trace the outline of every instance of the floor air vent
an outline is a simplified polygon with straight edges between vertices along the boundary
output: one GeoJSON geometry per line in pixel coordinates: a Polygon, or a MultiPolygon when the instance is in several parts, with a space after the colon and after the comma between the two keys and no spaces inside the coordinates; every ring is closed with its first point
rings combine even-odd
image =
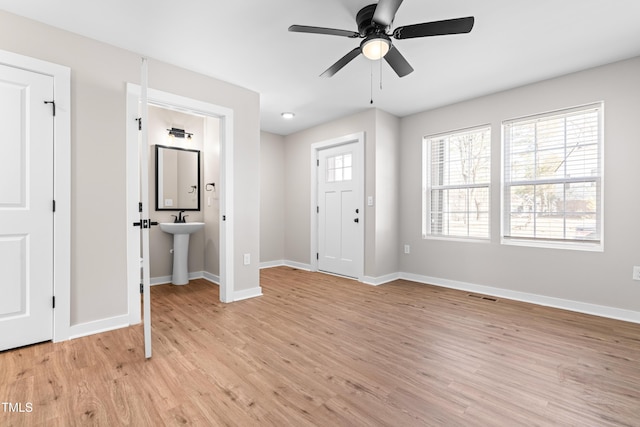
{"type": "Polygon", "coordinates": [[[468,296],[473,298],[485,300],[496,302],[498,301],[497,298],[473,294],[468,294],[468,296]]]}

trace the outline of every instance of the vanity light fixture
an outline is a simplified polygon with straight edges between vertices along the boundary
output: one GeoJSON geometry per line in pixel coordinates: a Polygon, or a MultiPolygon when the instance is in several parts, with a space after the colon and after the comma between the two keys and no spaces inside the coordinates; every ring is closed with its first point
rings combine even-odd
{"type": "Polygon", "coordinates": [[[187,137],[190,140],[193,134],[193,133],[186,132],[184,129],[174,128],[173,127],[170,129],[166,129],[169,133],[169,135],[174,137],[183,138],[187,137]]]}
{"type": "Polygon", "coordinates": [[[296,115],[292,112],[284,112],[282,113],[281,114],[282,118],[285,119],[290,120],[294,118],[295,116],[296,115]]]}

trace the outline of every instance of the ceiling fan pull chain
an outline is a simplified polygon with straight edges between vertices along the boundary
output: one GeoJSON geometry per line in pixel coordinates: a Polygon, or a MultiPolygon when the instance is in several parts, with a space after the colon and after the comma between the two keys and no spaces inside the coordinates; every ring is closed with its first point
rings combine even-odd
{"type": "Polygon", "coordinates": [[[372,106],[373,102],[373,61],[369,61],[371,62],[370,71],[370,103],[372,106]]]}

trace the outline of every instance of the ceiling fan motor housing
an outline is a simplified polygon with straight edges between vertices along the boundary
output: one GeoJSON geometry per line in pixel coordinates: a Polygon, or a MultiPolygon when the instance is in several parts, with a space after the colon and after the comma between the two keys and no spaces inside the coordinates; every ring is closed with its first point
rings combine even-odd
{"type": "Polygon", "coordinates": [[[376,8],[377,4],[373,4],[366,6],[359,11],[356,16],[356,20],[361,37],[365,37],[373,31],[380,32],[384,34],[384,28],[377,25],[373,22],[373,18],[376,8]]]}

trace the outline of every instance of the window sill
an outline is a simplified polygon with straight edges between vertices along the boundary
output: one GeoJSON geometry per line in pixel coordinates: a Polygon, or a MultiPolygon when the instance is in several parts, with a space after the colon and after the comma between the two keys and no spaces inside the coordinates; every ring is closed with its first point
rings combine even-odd
{"type": "Polygon", "coordinates": [[[490,243],[492,239],[488,238],[483,238],[463,237],[451,236],[429,235],[422,235],[423,240],[436,240],[453,242],[474,243],[490,243]]]}
{"type": "Polygon", "coordinates": [[[604,246],[602,241],[596,243],[570,242],[556,242],[544,240],[535,240],[511,238],[507,238],[501,237],[501,244],[506,245],[517,246],[532,247],[548,249],[553,249],[572,250],[592,252],[604,252],[604,246]]]}

